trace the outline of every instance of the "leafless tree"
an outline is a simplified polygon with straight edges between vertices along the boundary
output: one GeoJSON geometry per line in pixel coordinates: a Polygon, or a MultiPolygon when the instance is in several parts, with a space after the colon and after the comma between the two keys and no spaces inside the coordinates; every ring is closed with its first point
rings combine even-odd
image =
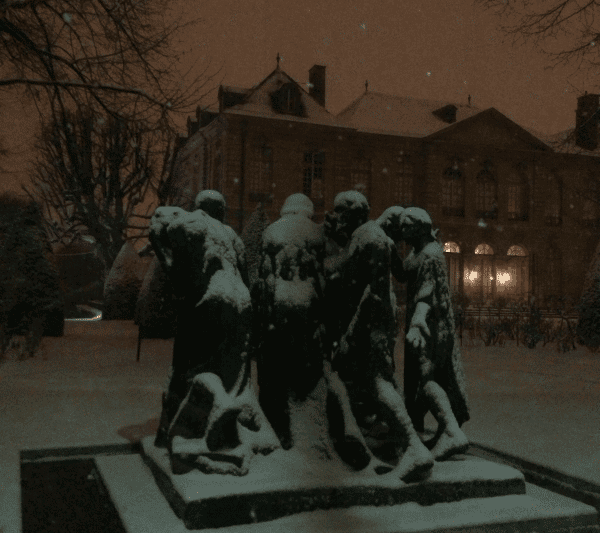
{"type": "Polygon", "coordinates": [[[82,103],[112,115],[138,119],[168,122],[174,112],[189,113],[213,87],[211,82],[218,73],[208,74],[208,68],[192,79],[186,79],[198,66],[193,64],[184,72],[180,59],[183,55],[178,39],[185,30],[200,23],[199,19],[190,18],[187,13],[175,14],[175,6],[181,9],[181,3],[165,0],[0,0],[0,87],[23,86],[41,107],[40,112],[45,115],[48,111],[47,104],[62,111],[76,107],[82,103]]]}
{"type": "Polygon", "coordinates": [[[59,114],[43,128],[36,171],[32,178],[30,187],[23,187],[27,194],[42,205],[50,241],[66,243],[82,232],[91,235],[97,242],[105,264],[108,269],[125,241],[146,236],[148,227],[144,222],[156,206],[170,203],[172,167],[175,154],[174,138],[160,130],[146,128],[142,122],[130,121],[91,112],[78,111],[59,114]],[[152,201],[147,201],[147,192],[153,192],[152,201]],[[143,204],[146,208],[144,213],[136,212],[143,204]]]}
{"type": "Polygon", "coordinates": [[[580,70],[596,69],[600,63],[600,2],[593,0],[475,0],[481,5],[497,14],[502,22],[501,30],[516,43],[529,42],[549,56],[551,66],[565,65],[580,70]]]}

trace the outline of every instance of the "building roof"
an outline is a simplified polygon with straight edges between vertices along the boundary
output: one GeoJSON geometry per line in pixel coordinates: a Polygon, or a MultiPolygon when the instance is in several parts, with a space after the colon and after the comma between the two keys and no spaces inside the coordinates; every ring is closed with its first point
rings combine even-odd
{"type": "Polygon", "coordinates": [[[229,114],[248,115],[270,119],[299,122],[342,127],[345,127],[337,121],[335,116],[330,113],[315,100],[302,86],[280,68],[277,68],[260,83],[251,89],[247,89],[239,87],[222,86],[221,91],[245,95],[244,101],[236,105],[223,109],[223,113],[229,114]],[[298,87],[301,101],[305,111],[304,116],[280,113],[273,109],[271,94],[287,83],[292,83],[298,87]]]}
{"type": "Polygon", "coordinates": [[[337,116],[338,121],[347,126],[355,128],[359,131],[422,138],[442,130],[451,125],[433,112],[452,104],[456,107],[456,123],[480,113],[481,109],[474,106],[458,104],[447,101],[440,101],[390,95],[376,92],[366,91],[357,99],[341,112],[337,116]]]}
{"type": "MultiPolygon", "coordinates": [[[[598,147],[594,150],[589,150],[582,148],[576,144],[575,128],[571,128],[551,135],[546,135],[545,142],[557,153],[584,155],[595,157],[600,157],[600,141],[598,147]]],[[[600,140],[600,131],[599,133],[599,142],[600,140]]]]}

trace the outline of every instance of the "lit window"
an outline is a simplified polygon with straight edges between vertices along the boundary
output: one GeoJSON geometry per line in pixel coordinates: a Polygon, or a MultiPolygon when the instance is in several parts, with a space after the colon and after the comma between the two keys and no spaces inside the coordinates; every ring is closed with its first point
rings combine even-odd
{"type": "Polygon", "coordinates": [[[477,246],[475,250],[475,254],[482,255],[493,255],[494,253],[492,247],[486,244],[481,244],[477,246]]]}
{"type": "Polygon", "coordinates": [[[524,248],[515,244],[508,249],[507,254],[507,255],[512,256],[526,256],[527,254],[524,248]]]}
{"type": "Polygon", "coordinates": [[[444,252],[449,253],[460,253],[460,248],[457,243],[451,241],[449,242],[444,243],[444,252]]]}

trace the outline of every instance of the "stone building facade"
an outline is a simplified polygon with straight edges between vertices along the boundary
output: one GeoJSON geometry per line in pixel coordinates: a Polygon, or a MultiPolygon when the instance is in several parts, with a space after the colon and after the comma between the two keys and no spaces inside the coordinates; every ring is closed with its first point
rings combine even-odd
{"type": "Polygon", "coordinates": [[[480,302],[500,297],[536,300],[548,305],[562,296],[574,301],[579,297],[583,279],[598,239],[600,163],[598,145],[598,94],[579,97],[576,129],[552,136],[526,130],[493,108],[483,110],[464,102],[460,104],[386,95],[367,90],[336,117],[325,109],[326,68],[317,64],[309,71],[309,82],[303,88],[277,65],[276,69],[252,89],[220,86],[218,109],[197,111],[195,119],[188,119],[188,136],[183,140],[174,169],[184,208],[202,188],[220,189],[228,202],[228,221],[238,232],[260,203],[273,221],[287,195],[302,191],[313,199],[316,208],[315,221],[321,221],[337,192],[355,188],[367,195],[375,218],[389,205],[418,206],[428,209],[445,247],[453,288],[480,302]]]}

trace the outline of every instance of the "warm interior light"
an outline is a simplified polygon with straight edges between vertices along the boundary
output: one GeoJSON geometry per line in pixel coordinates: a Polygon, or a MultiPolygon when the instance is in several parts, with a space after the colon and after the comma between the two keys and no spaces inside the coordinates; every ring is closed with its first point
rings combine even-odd
{"type": "Polygon", "coordinates": [[[475,282],[478,278],[478,272],[474,270],[473,271],[465,270],[465,279],[470,281],[471,282],[475,282]]]}
{"type": "Polygon", "coordinates": [[[500,285],[508,284],[510,283],[512,279],[509,273],[507,272],[500,272],[502,273],[497,273],[497,283],[502,284],[500,285]]]}

